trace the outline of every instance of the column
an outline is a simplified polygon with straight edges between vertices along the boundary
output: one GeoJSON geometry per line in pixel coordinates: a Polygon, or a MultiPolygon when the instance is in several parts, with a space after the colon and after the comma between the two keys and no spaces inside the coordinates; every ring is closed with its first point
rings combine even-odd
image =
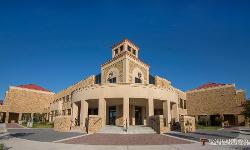
{"type": "Polygon", "coordinates": [[[147,117],[146,115],[147,121],[147,125],[150,126],[149,122],[150,124],[150,121],[149,120],[151,116],[154,116],[154,102],[153,98],[149,98],[148,101],[146,111],[146,113],[147,117]]]}
{"type": "Polygon", "coordinates": [[[166,126],[170,128],[171,119],[170,106],[170,101],[168,100],[164,100],[163,103],[163,118],[165,118],[165,120],[166,122],[165,121],[166,126]]]}
{"type": "Polygon", "coordinates": [[[22,113],[19,113],[19,116],[18,121],[21,121],[22,119],[22,113]]]}
{"type": "Polygon", "coordinates": [[[86,129],[88,128],[86,128],[87,126],[88,112],[88,102],[85,100],[81,100],[80,115],[80,127],[82,127],[86,129]]]}
{"type": "Polygon", "coordinates": [[[34,114],[34,113],[31,113],[31,121],[33,124],[34,114]]]}
{"type": "Polygon", "coordinates": [[[8,123],[9,121],[9,112],[6,112],[5,121],[5,123],[8,123]]]}
{"type": "Polygon", "coordinates": [[[172,106],[173,111],[172,109],[173,114],[172,115],[175,121],[175,122],[179,122],[179,117],[178,113],[179,115],[178,110],[178,106],[175,102],[172,106]]]}
{"type": "Polygon", "coordinates": [[[72,126],[76,126],[76,120],[75,119],[79,117],[77,117],[78,113],[78,107],[76,103],[72,103],[72,109],[71,114],[72,112],[71,118],[72,126]]]}
{"type": "Polygon", "coordinates": [[[195,115],[195,121],[197,125],[199,120],[199,119],[198,115],[195,115]]]}
{"type": "Polygon", "coordinates": [[[106,100],[103,98],[99,98],[98,109],[98,116],[102,118],[102,125],[105,126],[106,124],[106,100]]]}
{"type": "Polygon", "coordinates": [[[129,125],[129,98],[128,97],[124,97],[123,100],[123,126],[126,127],[126,123],[128,127],[129,125]]]}
{"type": "Polygon", "coordinates": [[[135,106],[133,105],[130,107],[132,108],[131,113],[132,113],[131,117],[132,115],[131,121],[132,119],[132,123],[130,124],[135,125],[135,106]]]}

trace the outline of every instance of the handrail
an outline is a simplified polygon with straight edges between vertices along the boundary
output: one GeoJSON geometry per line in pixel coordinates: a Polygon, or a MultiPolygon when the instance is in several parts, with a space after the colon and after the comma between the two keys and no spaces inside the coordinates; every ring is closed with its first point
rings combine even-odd
{"type": "Polygon", "coordinates": [[[100,118],[94,122],[94,125],[102,119],[103,118],[100,118]]]}

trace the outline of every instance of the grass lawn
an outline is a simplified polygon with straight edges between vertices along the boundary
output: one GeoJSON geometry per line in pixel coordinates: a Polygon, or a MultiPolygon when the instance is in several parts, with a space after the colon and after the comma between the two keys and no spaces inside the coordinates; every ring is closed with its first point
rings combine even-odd
{"type": "Polygon", "coordinates": [[[3,144],[0,144],[0,150],[3,150],[4,146],[3,144]]]}
{"type": "MultiPolygon", "coordinates": [[[[32,129],[33,128],[53,128],[53,124],[46,122],[34,122],[33,125],[32,129]]],[[[27,127],[27,123],[22,123],[22,127],[23,126],[27,127]]]]}
{"type": "Polygon", "coordinates": [[[53,128],[53,124],[45,122],[41,122],[39,123],[33,123],[33,127],[31,128],[53,128]]]}
{"type": "Polygon", "coordinates": [[[220,126],[209,126],[198,125],[197,124],[196,129],[202,130],[211,131],[217,130],[223,128],[220,126]]]}

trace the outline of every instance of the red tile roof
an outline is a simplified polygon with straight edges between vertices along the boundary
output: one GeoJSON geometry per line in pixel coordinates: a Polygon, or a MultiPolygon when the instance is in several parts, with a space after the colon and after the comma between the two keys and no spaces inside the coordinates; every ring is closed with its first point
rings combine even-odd
{"type": "Polygon", "coordinates": [[[34,84],[27,84],[25,85],[20,85],[15,87],[30,89],[33,90],[37,90],[41,91],[52,92],[39,86],[34,84]]]}
{"type": "Polygon", "coordinates": [[[190,90],[190,91],[203,89],[207,89],[208,88],[222,86],[226,85],[228,84],[216,83],[209,82],[209,83],[204,84],[194,89],[190,90]]]}

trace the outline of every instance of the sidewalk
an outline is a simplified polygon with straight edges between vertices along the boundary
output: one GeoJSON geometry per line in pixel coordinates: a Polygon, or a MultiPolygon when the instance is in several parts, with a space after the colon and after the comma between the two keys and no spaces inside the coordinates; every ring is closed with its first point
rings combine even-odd
{"type": "Polygon", "coordinates": [[[153,150],[167,150],[165,149],[172,150],[200,150],[212,150],[216,149],[221,150],[226,150],[235,149],[235,147],[229,146],[215,146],[209,145],[203,146],[199,143],[190,144],[164,145],[159,145],[139,146],[118,146],[92,145],[88,145],[68,144],[59,143],[47,142],[42,142],[25,140],[25,139],[12,138],[12,139],[1,141],[0,142],[4,144],[7,148],[11,148],[11,150],[53,150],[57,149],[64,150],[77,150],[81,149],[86,150],[153,150]]]}

